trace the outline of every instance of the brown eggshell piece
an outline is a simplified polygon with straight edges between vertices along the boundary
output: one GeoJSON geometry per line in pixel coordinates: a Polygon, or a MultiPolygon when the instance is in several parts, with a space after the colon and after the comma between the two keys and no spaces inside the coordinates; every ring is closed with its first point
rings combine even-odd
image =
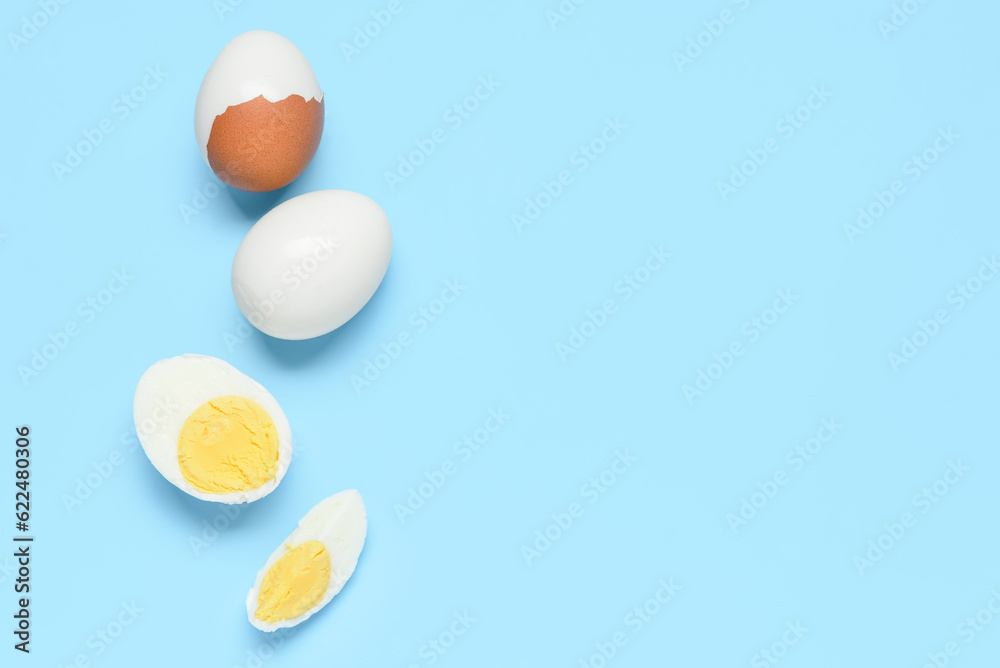
{"type": "Polygon", "coordinates": [[[314,156],[319,145],[324,125],[324,102],[313,99],[307,101],[300,95],[292,95],[273,103],[260,96],[229,108],[214,119],[207,147],[208,161],[213,171],[224,183],[241,190],[251,192],[266,192],[288,185],[304,171],[314,156]]]}

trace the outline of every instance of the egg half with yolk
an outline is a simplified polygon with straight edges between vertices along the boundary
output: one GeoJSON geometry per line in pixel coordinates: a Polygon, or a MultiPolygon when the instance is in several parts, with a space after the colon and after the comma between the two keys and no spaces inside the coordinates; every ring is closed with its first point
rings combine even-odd
{"type": "Polygon", "coordinates": [[[246,602],[249,621],[258,629],[271,631],[300,624],[324,607],[344,586],[355,570],[366,537],[367,525],[365,505],[359,492],[353,489],[340,492],[321,501],[304,516],[296,528],[272,554],[258,574],[246,602]]]}
{"type": "Polygon", "coordinates": [[[323,94],[312,69],[302,52],[285,37],[269,31],[252,31],[237,36],[225,46],[208,70],[199,91],[195,107],[195,135],[203,157],[213,171],[225,183],[242,191],[263,192],[278,189],[292,182],[307,168],[319,146],[324,124],[324,105],[323,94]]]}
{"type": "Polygon", "coordinates": [[[203,355],[188,354],[155,362],[140,378],[134,396],[133,415],[139,441],[152,464],[167,480],[182,490],[200,499],[230,504],[254,501],[273,491],[283,478],[292,455],[292,437],[288,420],[276,400],[264,387],[223,360],[203,355]]]}

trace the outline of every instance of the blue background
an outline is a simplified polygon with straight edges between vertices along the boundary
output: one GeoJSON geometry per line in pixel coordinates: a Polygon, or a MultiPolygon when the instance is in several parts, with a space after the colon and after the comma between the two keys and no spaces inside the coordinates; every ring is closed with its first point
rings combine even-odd
{"type": "MultiPolygon", "coordinates": [[[[206,0],[182,3],[70,2],[21,44],[5,39],[3,137],[7,210],[0,225],[4,292],[1,495],[13,507],[14,425],[32,428],[32,654],[15,653],[6,627],[3,665],[66,666],[81,656],[93,666],[290,665],[308,660],[343,666],[600,666],[596,647],[620,632],[628,639],[607,665],[772,666],[759,652],[781,642],[788,623],[808,629],[780,661],[781,666],[922,666],[952,641],[960,651],[950,666],[991,667],[1000,653],[1000,619],[968,638],[958,627],[988,604],[999,585],[997,395],[1000,282],[988,283],[961,310],[948,296],[1000,248],[996,209],[1000,6],[990,1],[928,2],[891,33],[892,2],[587,2],[553,27],[549,2],[441,3],[402,1],[402,11],[350,59],[342,49],[386,2],[245,2],[226,11],[206,0]],[[188,497],[159,477],[131,436],[131,400],[138,377],[155,360],[188,352],[219,356],[267,386],[288,413],[298,453],[281,487],[231,520],[218,519],[224,507],[188,497]],[[232,257],[248,227],[271,207],[295,195],[326,187],[356,190],[381,203],[394,227],[394,253],[387,277],[371,303],[340,331],[310,342],[279,342],[247,328],[228,284],[232,257]],[[252,28],[283,33],[306,53],[326,94],[326,130],[307,173],[285,189],[261,196],[218,189],[194,142],[192,115],[201,78],[226,41],[252,28]],[[244,596],[267,557],[314,502],[351,486],[362,491],[369,513],[369,537],[354,577],[332,604],[273,648],[246,620],[244,596]],[[350,383],[386,343],[405,330],[414,341],[360,393],[350,383]],[[438,127],[447,138],[405,181],[391,189],[384,175],[438,127]],[[458,471],[403,523],[395,507],[448,459],[458,471]],[[880,219],[852,241],[844,229],[896,179],[907,189],[880,219]],[[909,362],[895,370],[887,357],[941,308],[949,319],[909,362]],[[57,175],[52,165],[106,117],[114,128],[71,173],[57,175]],[[717,185],[770,138],[779,149],[725,201],[717,185]],[[511,417],[468,462],[452,449],[500,407],[511,417]],[[788,481],[736,532],[726,519],[781,469],[788,481]],[[563,170],[574,180],[529,226],[511,221],[563,170]],[[785,458],[832,418],[844,427],[798,472],[785,458]],[[671,257],[628,301],[614,287],[645,262],[652,245],[671,257]],[[490,75],[501,86],[456,128],[443,115],[490,75]],[[609,467],[620,449],[638,460],[592,503],[580,487],[609,467]],[[521,551],[575,502],[585,511],[534,560],[521,551]],[[915,182],[905,164],[932,145],[940,127],[961,137],[915,182]],[[944,475],[952,459],[969,469],[926,514],[912,499],[944,475]],[[638,630],[625,617],[671,579],[682,589],[638,630]],[[420,333],[410,316],[439,296],[449,279],[466,290],[420,333]],[[868,568],[855,562],[907,511],[917,522],[868,568]],[[617,309],[573,355],[556,351],[609,298],[617,309]],[[756,341],[742,328],[770,307],[780,289],[798,298],[756,341]],[[35,377],[18,371],[72,322],[80,329],[35,377]],[[616,118],[628,127],[582,172],[578,152],[616,118]],[[133,278],[92,320],[78,308],[123,270],[133,278]],[[776,125],[824,85],[830,95],[790,137],[776,125]],[[141,85],[148,66],[167,74],[124,118],[115,100],[141,85]],[[133,602],[143,610],[103,652],[93,638],[133,602]],[[442,656],[427,648],[465,611],[477,620],[442,656]],[[66,500],[112,457],[120,464],[78,504],[66,500]],[[735,341],[746,351],[721,373],[710,364],[735,341]],[[718,376],[701,396],[685,397],[701,370],[718,376]],[[675,55],[700,39],[707,46],[679,68],[675,55]]],[[[5,5],[4,32],[20,33],[40,5],[20,0],[5,5]]],[[[0,618],[14,613],[10,557],[0,558],[0,618]]]]}

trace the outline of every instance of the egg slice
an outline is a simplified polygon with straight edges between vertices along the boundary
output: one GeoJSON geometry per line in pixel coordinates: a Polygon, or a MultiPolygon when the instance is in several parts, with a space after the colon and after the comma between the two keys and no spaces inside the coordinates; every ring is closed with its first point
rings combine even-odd
{"type": "Polygon", "coordinates": [[[140,378],[134,395],[133,414],[138,437],[146,454],[157,470],[170,482],[182,490],[200,499],[230,504],[254,501],[273,491],[283,478],[292,455],[292,437],[288,420],[277,402],[264,387],[223,360],[203,355],[187,354],[154,363],[140,378]]]}
{"type": "Polygon", "coordinates": [[[324,107],[323,94],[310,65],[299,49],[285,37],[269,31],[252,31],[237,36],[224,47],[207,72],[198,94],[195,109],[195,134],[203,158],[222,181],[237,189],[253,192],[271,191],[289,184],[303,172],[311,161],[319,145],[324,125],[324,107]]]}
{"type": "Polygon", "coordinates": [[[354,571],[366,537],[367,523],[365,506],[359,491],[351,489],[336,494],[321,501],[300,520],[297,527],[273,553],[258,574],[246,600],[249,622],[259,629],[271,631],[300,624],[324,607],[343,587],[354,571]]]}

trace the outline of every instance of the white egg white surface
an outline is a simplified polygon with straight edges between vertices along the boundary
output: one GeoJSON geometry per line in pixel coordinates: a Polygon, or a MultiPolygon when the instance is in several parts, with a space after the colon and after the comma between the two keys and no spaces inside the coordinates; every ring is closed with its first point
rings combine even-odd
{"type": "Polygon", "coordinates": [[[182,490],[200,499],[230,504],[250,502],[265,496],[276,488],[285,474],[292,455],[292,434],[287,418],[275,399],[264,387],[223,360],[199,354],[187,354],[161,360],[149,367],[139,380],[134,397],[133,416],[138,437],[146,454],[156,469],[170,482],[182,490]],[[216,398],[231,395],[253,399],[267,412],[274,424],[278,435],[278,462],[275,477],[256,489],[222,494],[206,492],[192,485],[183,475],[178,458],[178,439],[186,419],[201,405],[216,398]]]}
{"type": "Polygon", "coordinates": [[[297,527],[273,553],[259,572],[246,600],[248,618],[251,624],[261,630],[269,632],[301,623],[326,606],[335,595],[340,592],[355,570],[365,540],[367,529],[366,509],[360,493],[353,488],[335,494],[318,503],[300,520],[297,527]],[[260,620],[255,616],[258,604],[259,591],[264,578],[274,563],[291,549],[303,543],[314,540],[322,542],[331,559],[331,574],[329,586],[321,601],[298,617],[271,623],[260,620]]]}
{"type": "Polygon", "coordinates": [[[209,68],[198,94],[195,110],[195,125],[196,139],[204,159],[208,165],[208,143],[214,121],[230,107],[244,103],[262,95],[268,102],[278,102],[292,95],[299,95],[307,102],[313,98],[322,103],[323,95],[309,62],[295,44],[279,34],[267,31],[250,31],[237,36],[226,45],[209,68]]]}

